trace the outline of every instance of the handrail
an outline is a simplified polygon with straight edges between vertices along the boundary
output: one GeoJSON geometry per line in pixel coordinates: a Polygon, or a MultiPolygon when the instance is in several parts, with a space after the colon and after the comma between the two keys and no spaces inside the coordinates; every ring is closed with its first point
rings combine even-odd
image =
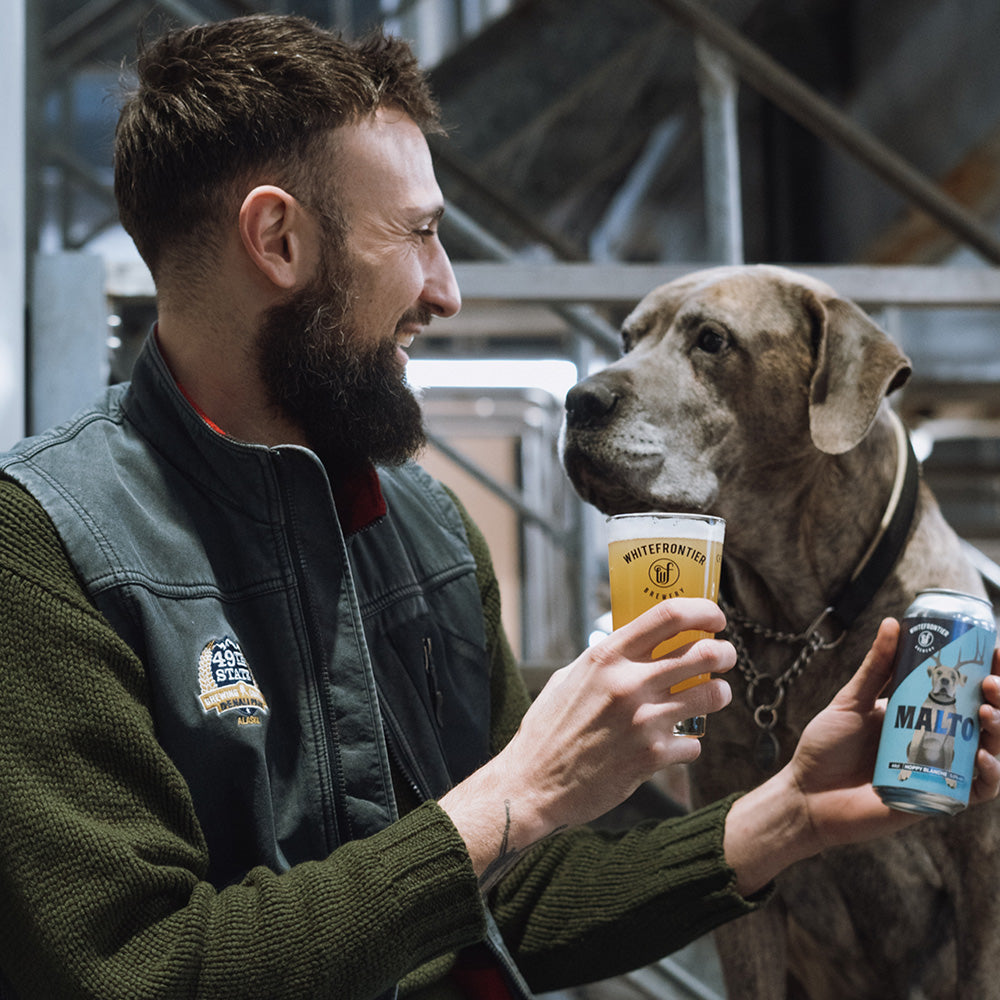
{"type": "Polygon", "coordinates": [[[896,190],[925,211],[992,263],[1000,264],[1000,242],[990,230],[936,184],[822,97],[720,18],[693,0],[648,0],[726,53],[741,76],[752,86],[815,135],[842,148],[885,180],[896,190]]]}

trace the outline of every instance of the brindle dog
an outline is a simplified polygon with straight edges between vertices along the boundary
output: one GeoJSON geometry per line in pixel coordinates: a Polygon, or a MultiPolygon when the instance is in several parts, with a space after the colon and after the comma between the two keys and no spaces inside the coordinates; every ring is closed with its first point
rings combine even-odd
{"type": "MultiPolygon", "coordinates": [[[[753,785],[788,759],[806,722],[825,704],[859,664],[884,616],[900,617],[917,590],[941,586],[983,595],[982,582],[923,482],[904,552],[871,601],[834,648],[821,648],[797,661],[804,641],[780,641],[738,624],[738,618],[787,637],[804,635],[850,578],[876,534],[894,488],[900,443],[886,396],[911,374],[908,360],[865,313],[821,282],[773,265],[704,270],[653,290],[623,323],[624,357],[569,391],[562,446],[564,466],[581,496],[606,513],[661,509],[713,513],[726,518],[725,557],[730,624],[745,647],[753,670],[777,679],[798,661],[780,704],[755,723],[744,674],[733,670],[734,704],[710,718],[700,758],[692,768],[693,798],[700,803],[753,785]]],[[[717,940],[731,998],[829,1000],[978,1000],[1000,997],[1000,803],[948,817],[933,817],[892,838],[830,851],[794,866],[778,879],[775,898],[759,912],[719,930],[717,940]]],[[[824,642],[837,638],[826,620],[817,632],[824,642]]]]}

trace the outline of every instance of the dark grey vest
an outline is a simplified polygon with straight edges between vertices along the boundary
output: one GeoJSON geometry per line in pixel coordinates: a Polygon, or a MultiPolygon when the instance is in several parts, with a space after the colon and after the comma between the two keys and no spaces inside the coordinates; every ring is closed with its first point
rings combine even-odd
{"type": "MultiPolygon", "coordinates": [[[[113,387],[95,407],[0,457],[0,471],[23,484],[49,513],[90,598],[141,659],[149,676],[157,737],[186,779],[211,852],[209,879],[218,887],[237,881],[256,864],[279,872],[300,861],[323,858],[345,841],[374,833],[396,817],[389,767],[390,754],[421,798],[438,797],[487,759],[490,712],[488,667],[482,609],[471,555],[459,513],[443,489],[414,464],[379,472],[388,514],[347,540],[340,527],[326,472],[312,451],[295,446],[265,447],[237,442],[214,432],[182,397],[151,337],[135,366],[131,385],[113,387]]],[[[488,913],[490,944],[521,992],[527,993],[488,913]]]]}
{"type": "Polygon", "coordinates": [[[459,514],[445,492],[415,465],[380,473],[389,514],[345,542],[324,468],[309,450],[292,446],[269,448],[239,443],[214,432],[185,402],[150,337],[129,386],[111,388],[99,405],[56,430],[23,442],[0,462],[0,469],[29,489],[49,513],[92,600],[143,661],[150,678],[157,737],[187,780],[211,850],[211,879],[218,887],[238,879],[256,863],[279,871],[301,860],[321,858],[349,839],[372,833],[395,818],[386,746],[422,797],[437,797],[487,759],[489,703],[484,630],[475,569],[459,514]]]}

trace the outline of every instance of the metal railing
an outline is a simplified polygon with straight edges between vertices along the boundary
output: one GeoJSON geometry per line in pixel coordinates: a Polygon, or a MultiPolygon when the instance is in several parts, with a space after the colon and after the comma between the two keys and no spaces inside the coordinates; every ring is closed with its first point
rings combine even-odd
{"type": "Polygon", "coordinates": [[[827,101],[738,32],[694,0],[647,0],[691,30],[694,35],[723,52],[743,79],[819,138],[842,149],[878,175],[909,202],[921,208],[992,263],[1000,263],[1000,240],[985,226],[930,179],[827,101]]]}

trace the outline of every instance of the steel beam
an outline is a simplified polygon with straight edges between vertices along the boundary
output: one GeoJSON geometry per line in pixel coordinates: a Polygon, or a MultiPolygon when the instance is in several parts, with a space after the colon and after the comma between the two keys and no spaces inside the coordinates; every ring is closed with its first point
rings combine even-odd
{"type": "MultiPolygon", "coordinates": [[[[456,261],[453,266],[465,304],[483,306],[498,303],[540,306],[576,304],[631,306],[656,286],[710,265],[703,263],[673,264],[456,261]]],[[[1000,270],[989,268],[911,265],[901,266],[806,265],[794,264],[789,267],[828,283],[841,295],[872,308],[896,305],[915,308],[1000,308],[1000,270]]],[[[144,265],[122,263],[107,272],[107,293],[121,297],[151,297],[156,293],[144,265]]],[[[448,212],[454,222],[455,210],[448,212]]],[[[543,332],[552,333],[551,325],[543,332]]]]}
{"type": "Polygon", "coordinates": [[[699,36],[695,42],[697,58],[697,75],[702,116],[704,176],[709,259],[728,264],[743,263],[744,252],[740,160],[737,109],[739,82],[729,57],[699,36]]]}
{"type": "MultiPolygon", "coordinates": [[[[594,305],[633,305],[652,288],[707,266],[703,263],[678,264],[616,264],[459,262],[453,266],[465,301],[504,302],[551,304],[588,303],[594,305]]],[[[793,269],[829,283],[839,294],[872,308],[893,305],[927,308],[964,307],[1000,307],[1000,270],[990,268],[917,266],[812,266],[795,264],[793,269]]]]}
{"type": "Polygon", "coordinates": [[[7,9],[2,40],[3,57],[0,61],[0,91],[5,96],[0,105],[0,130],[5,140],[0,146],[0,175],[4,180],[4,197],[0,205],[0,448],[7,448],[23,435],[25,427],[25,321],[26,253],[25,180],[26,0],[12,0],[7,9]]]}

